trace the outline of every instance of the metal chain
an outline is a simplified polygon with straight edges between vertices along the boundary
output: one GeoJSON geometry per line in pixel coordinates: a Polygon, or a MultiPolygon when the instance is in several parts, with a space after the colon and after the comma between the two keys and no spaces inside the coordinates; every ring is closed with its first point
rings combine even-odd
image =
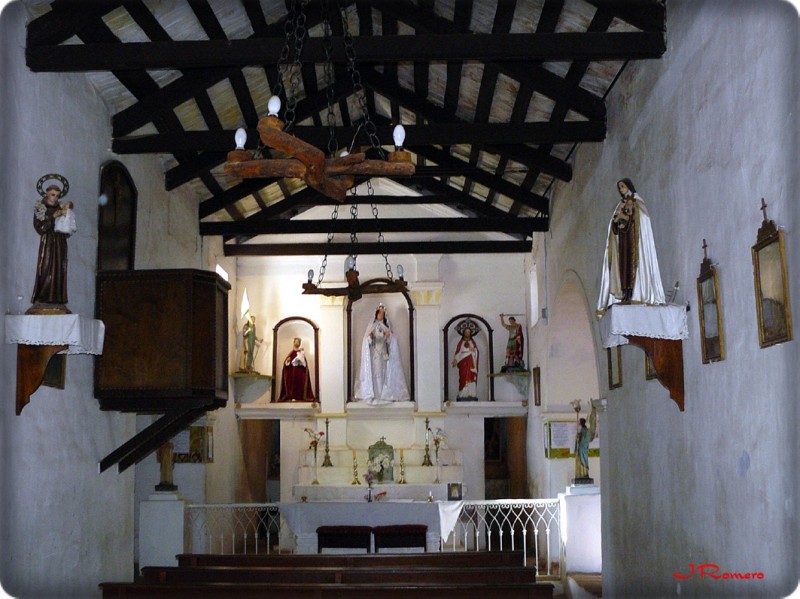
{"type": "Polygon", "coordinates": [[[327,114],[327,122],[329,129],[329,135],[328,148],[329,154],[332,158],[338,150],[338,143],[336,139],[335,132],[336,119],[333,107],[334,101],[334,76],[332,56],[332,46],[330,14],[330,9],[328,0],[323,0],[323,26],[324,30],[323,41],[323,46],[325,53],[324,71],[326,84],[327,114]]]}
{"type": "MultiPolygon", "coordinates": [[[[370,204],[372,209],[372,213],[378,226],[378,242],[385,263],[385,268],[388,280],[393,280],[393,274],[391,266],[388,259],[388,252],[385,251],[386,246],[384,236],[380,228],[380,222],[377,205],[371,201],[370,204]]],[[[371,180],[367,180],[367,185],[368,195],[371,199],[374,195],[374,191],[371,180]]]]}
{"type": "Polygon", "coordinates": [[[273,89],[273,95],[280,97],[284,90],[283,80],[289,59],[291,45],[292,47],[295,26],[296,0],[291,5],[284,25],[285,41],[277,65],[277,78],[276,83],[273,89]]]}
{"type": "MultiPolygon", "coordinates": [[[[349,209],[351,217],[353,226],[351,229],[350,237],[351,243],[354,247],[358,244],[357,234],[355,230],[355,223],[358,218],[358,212],[357,195],[355,185],[351,190],[351,195],[353,199],[353,203],[351,204],[349,209]]],[[[356,257],[357,253],[353,251],[353,256],[356,257]]]]}
{"type": "Polygon", "coordinates": [[[372,122],[367,104],[366,97],[360,74],[356,66],[355,61],[356,56],[352,37],[349,30],[346,11],[341,5],[341,1],[337,0],[343,28],[345,52],[347,59],[347,69],[351,76],[353,87],[353,92],[357,99],[364,121],[364,129],[369,139],[372,148],[376,149],[381,158],[385,160],[385,154],[378,138],[375,124],[372,122]]]}
{"type": "MultiPolygon", "coordinates": [[[[327,265],[328,259],[328,254],[326,253],[321,264],[317,282],[317,286],[319,287],[323,281],[327,265]]],[[[331,219],[332,223],[336,221],[338,217],[339,204],[336,204],[331,215],[331,219]]],[[[330,248],[334,238],[333,226],[327,235],[327,243],[330,248]]]]}
{"type": "Polygon", "coordinates": [[[295,19],[294,38],[294,60],[291,66],[290,85],[290,89],[287,93],[287,104],[284,119],[285,123],[284,130],[287,131],[293,126],[296,114],[295,109],[297,104],[298,96],[297,91],[301,75],[301,56],[306,35],[307,35],[305,10],[309,0],[300,0],[300,9],[295,19]]]}

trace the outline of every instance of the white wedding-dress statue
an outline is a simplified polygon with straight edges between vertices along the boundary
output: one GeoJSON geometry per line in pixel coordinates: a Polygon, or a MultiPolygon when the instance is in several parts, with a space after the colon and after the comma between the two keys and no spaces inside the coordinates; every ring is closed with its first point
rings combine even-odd
{"type": "Polygon", "coordinates": [[[381,303],[375,313],[374,319],[367,327],[362,342],[358,377],[354,387],[354,400],[372,405],[378,405],[401,401],[409,401],[410,397],[401,361],[399,347],[385,314],[385,307],[381,303]]]}

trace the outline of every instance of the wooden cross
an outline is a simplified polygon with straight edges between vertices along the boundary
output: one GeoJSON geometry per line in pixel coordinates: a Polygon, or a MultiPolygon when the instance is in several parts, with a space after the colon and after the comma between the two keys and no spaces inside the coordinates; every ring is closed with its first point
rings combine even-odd
{"type": "Polygon", "coordinates": [[[768,220],[766,209],[767,205],[764,198],[762,198],[761,206],[761,210],[763,213],[763,218],[765,222],[768,220]]]}
{"type": "Polygon", "coordinates": [[[702,245],[704,252],[704,259],[706,260],[708,259],[707,254],[707,246],[706,239],[703,239],[703,245],[702,245]]]}

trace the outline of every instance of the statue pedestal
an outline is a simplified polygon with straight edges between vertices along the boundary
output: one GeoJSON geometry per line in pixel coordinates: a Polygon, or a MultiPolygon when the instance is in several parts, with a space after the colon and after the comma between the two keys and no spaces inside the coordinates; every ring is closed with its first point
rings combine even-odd
{"type": "Polygon", "coordinates": [[[177,493],[167,492],[157,492],[150,495],[148,500],[140,502],[139,533],[139,564],[140,568],[147,566],[177,566],[177,555],[184,552],[184,511],[185,503],[177,493]]]}

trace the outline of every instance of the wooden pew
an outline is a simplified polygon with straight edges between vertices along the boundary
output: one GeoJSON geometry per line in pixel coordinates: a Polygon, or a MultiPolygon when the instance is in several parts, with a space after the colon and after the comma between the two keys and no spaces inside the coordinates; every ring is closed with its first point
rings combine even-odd
{"type": "Polygon", "coordinates": [[[520,551],[459,551],[451,552],[384,554],[221,554],[181,554],[177,556],[179,566],[209,566],[254,567],[280,566],[295,567],[356,567],[364,565],[371,567],[459,567],[524,566],[524,554],[520,551]]]}
{"type": "Polygon", "coordinates": [[[199,597],[212,597],[216,599],[303,599],[373,599],[377,597],[384,599],[440,599],[454,597],[461,599],[484,599],[496,597],[504,599],[553,599],[553,586],[549,584],[529,583],[448,583],[361,584],[223,583],[152,584],[142,583],[103,583],[99,585],[104,599],[195,599],[199,597]]]}
{"type": "Polygon", "coordinates": [[[536,583],[535,570],[529,568],[504,566],[484,567],[456,567],[452,568],[434,567],[398,568],[380,567],[365,567],[339,568],[335,567],[311,568],[264,567],[252,568],[210,566],[200,567],[185,566],[181,567],[147,567],[142,569],[142,581],[148,583],[167,583],[232,582],[255,583],[338,583],[342,584],[417,583],[536,583]]]}

